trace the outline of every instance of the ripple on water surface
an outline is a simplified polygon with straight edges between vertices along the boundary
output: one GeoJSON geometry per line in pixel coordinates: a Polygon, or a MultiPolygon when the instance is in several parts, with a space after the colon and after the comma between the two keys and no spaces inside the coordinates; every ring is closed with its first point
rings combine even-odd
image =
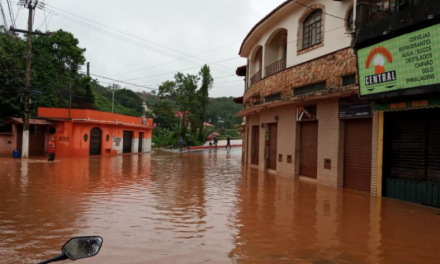
{"type": "Polygon", "coordinates": [[[99,256],[80,263],[250,263],[440,263],[437,249],[440,245],[440,219],[433,209],[386,199],[380,200],[363,193],[320,186],[311,183],[269,175],[250,168],[242,168],[240,151],[236,149],[230,152],[210,150],[192,154],[159,152],[149,155],[128,155],[114,157],[74,158],[63,158],[54,163],[48,163],[41,159],[25,161],[0,159],[0,254],[2,263],[31,263],[56,255],[63,243],[73,236],[98,235],[104,237],[104,244],[99,256]]]}

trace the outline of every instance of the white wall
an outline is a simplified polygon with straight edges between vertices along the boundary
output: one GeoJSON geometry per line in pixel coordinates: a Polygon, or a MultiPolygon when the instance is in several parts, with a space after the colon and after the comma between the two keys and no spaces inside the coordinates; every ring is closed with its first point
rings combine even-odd
{"type": "MultiPolygon", "coordinates": [[[[265,47],[268,40],[274,31],[283,28],[288,29],[287,62],[287,67],[291,67],[314,59],[339,50],[349,47],[351,43],[351,37],[347,34],[345,17],[348,10],[353,2],[353,0],[345,0],[341,2],[328,0],[304,0],[301,2],[307,5],[320,4],[325,6],[325,12],[341,18],[336,18],[325,14],[323,36],[324,46],[303,54],[298,55],[298,30],[300,27],[300,19],[307,8],[293,2],[287,5],[276,13],[257,28],[246,42],[243,48],[241,55],[243,57],[251,58],[256,47],[259,45],[263,46],[263,65],[268,65],[264,60],[267,58],[265,54],[266,52],[265,47]]],[[[268,13],[272,10],[268,10],[268,13]]]]}

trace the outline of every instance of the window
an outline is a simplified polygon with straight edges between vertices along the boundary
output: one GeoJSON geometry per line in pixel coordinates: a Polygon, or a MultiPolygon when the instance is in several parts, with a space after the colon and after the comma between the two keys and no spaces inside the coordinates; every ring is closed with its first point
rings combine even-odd
{"type": "Polygon", "coordinates": [[[276,101],[281,100],[281,93],[279,93],[265,97],[265,103],[272,102],[276,101]]]}
{"type": "Polygon", "coordinates": [[[353,31],[355,27],[354,26],[354,9],[352,8],[348,16],[347,21],[347,29],[350,29],[348,30],[353,31]]]}
{"type": "Polygon", "coordinates": [[[354,74],[350,75],[344,76],[342,78],[342,86],[345,86],[352,85],[356,84],[356,75],[354,74]]]}
{"type": "Polygon", "coordinates": [[[301,87],[299,88],[294,88],[293,91],[293,96],[298,96],[302,95],[319,91],[326,90],[326,82],[320,82],[322,83],[318,83],[301,87]]]}
{"type": "Polygon", "coordinates": [[[307,17],[303,23],[303,42],[302,49],[305,49],[309,47],[313,46],[322,42],[322,10],[319,9],[314,11],[307,17]]]}

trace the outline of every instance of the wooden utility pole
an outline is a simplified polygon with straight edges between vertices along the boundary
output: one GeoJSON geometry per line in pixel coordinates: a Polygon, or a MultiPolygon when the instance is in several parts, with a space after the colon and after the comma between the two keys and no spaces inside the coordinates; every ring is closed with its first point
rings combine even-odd
{"type": "Polygon", "coordinates": [[[33,12],[38,4],[38,0],[30,0],[26,1],[27,7],[29,11],[28,24],[27,43],[26,66],[26,75],[24,95],[24,107],[23,128],[22,151],[22,158],[28,158],[29,154],[29,113],[30,103],[31,81],[31,72],[32,50],[32,38],[33,16],[33,12]]]}
{"type": "Polygon", "coordinates": [[[115,84],[113,84],[112,91],[112,113],[114,113],[114,98],[115,88],[115,84]]]}

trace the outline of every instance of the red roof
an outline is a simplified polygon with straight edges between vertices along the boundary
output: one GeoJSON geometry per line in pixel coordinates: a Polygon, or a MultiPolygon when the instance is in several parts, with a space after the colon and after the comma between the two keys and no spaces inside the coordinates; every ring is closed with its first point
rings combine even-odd
{"type": "Polygon", "coordinates": [[[205,122],[204,122],[204,127],[214,127],[216,126],[209,123],[205,122]]]}
{"type": "MultiPolygon", "coordinates": [[[[29,122],[30,125],[54,125],[48,121],[44,119],[30,119],[29,122]]],[[[21,118],[13,118],[9,120],[4,123],[13,124],[23,124],[23,119],[21,118]]]]}
{"type": "Polygon", "coordinates": [[[240,48],[239,55],[241,55],[244,45],[248,39],[257,28],[269,18],[273,15],[278,11],[291,2],[294,2],[291,0],[287,0],[281,4],[273,10],[261,20],[253,27],[244,40],[240,48]]]}

